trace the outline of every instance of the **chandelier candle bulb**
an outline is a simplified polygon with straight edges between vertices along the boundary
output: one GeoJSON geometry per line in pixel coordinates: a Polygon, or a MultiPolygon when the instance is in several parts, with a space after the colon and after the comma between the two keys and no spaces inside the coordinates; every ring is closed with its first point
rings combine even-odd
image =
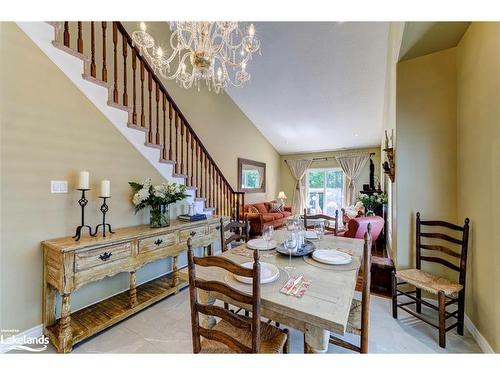
{"type": "Polygon", "coordinates": [[[101,183],[101,192],[100,196],[104,198],[104,197],[108,198],[111,196],[110,193],[110,181],[108,180],[102,180],[101,183]]]}
{"type": "Polygon", "coordinates": [[[146,24],[144,22],[140,22],[140,27],[141,31],[144,31],[142,32],[146,31],[146,24]]]}
{"type": "Polygon", "coordinates": [[[81,171],[79,175],[78,189],[89,189],[89,172],[87,171],[81,171]]]}
{"type": "Polygon", "coordinates": [[[253,24],[251,24],[248,30],[248,33],[251,38],[255,35],[255,28],[253,24]]]}

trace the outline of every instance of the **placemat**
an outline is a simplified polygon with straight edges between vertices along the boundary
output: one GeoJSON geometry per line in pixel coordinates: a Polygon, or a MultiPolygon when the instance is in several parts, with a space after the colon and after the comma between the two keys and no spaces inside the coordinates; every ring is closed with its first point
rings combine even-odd
{"type": "MultiPolygon", "coordinates": [[[[249,248],[245,245],[242,245],[237,247],[233,249],[231,249],[232,254],[238,255],[249,258],[253,258],[254,250],[249,248]]],[[[270,257],[278,255],[277,254],[276,250],[259,250],[259,257],[261,258],[265,258],[270,257]]]]}

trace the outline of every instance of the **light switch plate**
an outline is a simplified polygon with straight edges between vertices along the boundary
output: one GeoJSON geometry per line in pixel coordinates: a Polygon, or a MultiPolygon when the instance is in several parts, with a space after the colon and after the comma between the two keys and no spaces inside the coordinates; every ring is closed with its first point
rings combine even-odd
{"type": "Polygon", "coordinates": [[[51,183],[51,193],[67,193],[68,191],[68,183],[67,181],[57,180],[52,180],[51,183]]]}

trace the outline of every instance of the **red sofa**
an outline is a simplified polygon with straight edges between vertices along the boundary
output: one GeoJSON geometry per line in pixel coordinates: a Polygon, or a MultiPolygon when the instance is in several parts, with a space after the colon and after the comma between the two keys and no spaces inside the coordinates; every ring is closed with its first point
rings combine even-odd
{"type": "Polygon", "coordinates": [[[254,236],[258,236],[262,235],[264,225],[272,225],[276,228],[280,227],[286,224],[286,219],[293,214],[291,212],[291,207],[287,206],[284,207],[285,211],[280,213],[269,212],[271,204],[277,201],[269,201],[271,202],[266,202],[247,204],[242,208],[243,214],[247,216],[250,224],[250,234],[254,236]],[[258,213],[249,212],[252,206],[258,210],[258,213]]]}

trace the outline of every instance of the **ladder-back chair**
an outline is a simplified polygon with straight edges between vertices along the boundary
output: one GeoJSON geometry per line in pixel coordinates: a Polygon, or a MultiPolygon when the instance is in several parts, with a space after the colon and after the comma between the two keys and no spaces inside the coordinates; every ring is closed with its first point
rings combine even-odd
{"type": "Polygon", "coordinates": [[[397,320],[397,308],[401,309],[429,324],[439,330],[439,345],[445,349],[446,343],[446,332],[456,327],[458,335],[463,335],[465,299],[466,271],[469,229],[469,218],[465,219],[463,226],[439,220],[431,221],[425,221],[420,219],[419,211],[416,215],[416,269],[400,270],[392,273],[392,303],[393,317],[397,320]],[[458,283],[422,270],[422,262],[429,262],[436,263],[458,272],[458,283]],[[433,322],[421,314],[422,305],[438,311],[438,323],[433,322]],[[438,302],[437,306],[421,298],[422,290],[438,296],[438,302]],[[408,284],[416,288],[412,291],[406,291],[399,289],[399,285],[408,284]],[[411,300],[408,302],[398,303],[398,296],[405,296],[411,300]],[[457,304],[457,309],[452,312],[446,311],[446,307],[453,304],[457,304]],[[446,321],[451,318],[457,319],[455,323],[446,326],[446,321]],[[436,227],[447,228],[446,234],[441,232],[436,227]],[[406,306],[415,304],[415,312],[406,306]],[[458,265],[451,262],[453,257],[458,265]],[[458,251],[449,247],[459,247],[458,251]]]}

